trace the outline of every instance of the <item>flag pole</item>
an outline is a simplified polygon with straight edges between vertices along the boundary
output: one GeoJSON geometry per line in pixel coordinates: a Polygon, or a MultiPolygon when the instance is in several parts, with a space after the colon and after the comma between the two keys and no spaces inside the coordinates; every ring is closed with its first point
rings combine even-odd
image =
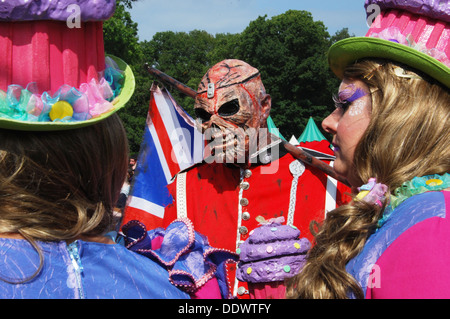
{"type": "MultiPolygon", "coordinates": [[[[285,149],[295,158],[303,162],[320,170],[325,173],[325,174],[350,187],[349,181],[336,174],[333,168],[329,165],[309,154],[301,148],[295,146],[288,143],[283,143],[285,149]]],[[[159,70],[153,67],[152,68],[147,62],[144,66],[150,74],[156,77],[165,84],[173,87],[182,93],[192,98],[196,98],[197,92],[191,88],[182,83],[159,70]]],[[[280,138],[272,134],[272,138],[276,140],[280,138]]]]}

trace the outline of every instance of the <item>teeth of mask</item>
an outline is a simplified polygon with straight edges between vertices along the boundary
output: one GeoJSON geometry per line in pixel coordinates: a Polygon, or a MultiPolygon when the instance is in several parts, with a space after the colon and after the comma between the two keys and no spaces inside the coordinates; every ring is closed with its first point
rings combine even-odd
{"type": "Polygon", "coordinates": [[[235,139],[235,135],[230,133],[230,134],[227,135],[225,141],[226,139],[226,143],[230,143],[228,142],[233,141],[234,144],[235,139]]]}
{"type": "Polygon", "coordinates": [[[212,138],[214,139],[218,139],[223,138],[223,134],[224,135],[221,131],[217,132],[213,132],[212,138]]]}
{"type": "Polygon", "coordinates": [[[225,133],[217,133],[212,136],[214,140],[218,141],[219,143],[220,141],[224,144],[230,145],[234,145],[236,143],[237,139],[235,135],[231,133],[229,133],[225,135],[225,133]]]}

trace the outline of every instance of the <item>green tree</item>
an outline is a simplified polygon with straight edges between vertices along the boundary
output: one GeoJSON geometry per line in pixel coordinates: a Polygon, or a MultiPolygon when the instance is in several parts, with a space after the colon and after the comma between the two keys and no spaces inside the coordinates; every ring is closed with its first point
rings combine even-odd
{"type": "Polygon", "coordinates": [[[209,53],[208,61],[210,61],[209,65],[212,66],[221,61],[225,59],[238,59],[238,49],[240,44],[241,38],[241,34],[220,33],[215,35],[214,41],[214,45],[212,49],[209,53]]]}
{"type": "Polygon", "coordinates": [[[139,1],[137,0],[117,0],[118,5],[119,4],[123,4],[126,7],[130,9],[132,8],[133,2],[139,1]]]}
{"type": "MultiPolygon", "coordinates": [[[[202,77],[210,67],[224,59],[235,58],[244,60],[260,70],[267,92],[272,95],[273,106],[271,115],[283,135],[288,136],[293,134],[297,136],[302,132],[311,115],[318,124],[333,109],[331,96],[338,89],[339,81],[329,70],[327,62],[327,52],[330,45],[339,40],[350,36],[347,27],[330,36],[321,20],[315,22],[310,12],[291,10],[270,19],[266,16],[257,18],[240,34],[221,33],[212,35],[200,30],[194,30],[190,32],[159,32],[149,41],[140,42],[137,35],[139,26],[132,20],[128,10],[136,0],[118,0],[116,12],[113,17],[104,23],[105,51],[121,58],[127,62],[133,70],[136,80],[136,89],[131,101],[119,113],[127,131],[132,155],[139,151],[146,120],[152,82],[157,80],[144,69],[144,62],[152,65],[195,90],[202,77]]],[[[181,94],[173,88],[168,87],[175,100],[192,116],[194,100],[181,94]]]]}
{"type": "Polygon", "coordinates": [[[149,89],[151,85],[151,80],[143,70],[143,62],[144,58],[138,36],[138,24],[133,21],[130,14],[127,9],[131,8],[132,4],[135,0],[118,0],[116,6],[116,10],[114,14],[111,18],[104,22],[103,28],[105,48],[105,52],[116,56],[127,62],[132,69],[136,80],[136,88],[132,98],[122,110],[118,112],[124,124],[129,142],[130,146],[130,153],[136,154],[139,150],[145,124],[149,101],[150,96],[149,89]]]}
{"type": "Polygon", "coordinates": [[[354,34],[350,35],[349,32],[348,28],[344,28],[340,30],[339,30],[331,37],[330,42],[330,46],[336,42],[350,37],[355,37],[355,35],[354,34]]]}
{"type": "MultiPolygon", "coordinates": [[[[143,51],[149,64],[195,90],[206,72],[217,60],[229,54],[234,48],[232,40],[235,36],[228,34],[220,34],[215,37],[205,31],[195,30],[188,33],[184,32],[175,32],[169,31],[156,33],[152,40],[143,43],[143,51]]],[[[188,113],[192,115],[194,102],[192,98],[184,96],[172,88],[168,88],[177,101],[188,113]]]]}
{"type": "Polygon", "coordinates": [[[240,58],[259,69],[267,91],[272,97],[272,117],[282,133],[288,136],[293,134],[298,136],[303,130],[310,116],[318,120],[324,117],[331,109],[331,96],[335,82],[328,80],[331,76],[327,62],[327,51],[330,45],[330,36],[323,22],[314,20],[310,12],[290,10],[285,13],[269,19],[265,16],[252,21],[241,35],[238,51],[240,58]]]}
{"type": "Polygon", "coordinates": [[[119,57],[131,64],[132,64],[141,58],[141,54],[139,49],[138,24],[133,21],[130,14],[126,9],[125,6],[118,1],[114,15],[103,23],[105,50],[108,53],[119,57]]]}

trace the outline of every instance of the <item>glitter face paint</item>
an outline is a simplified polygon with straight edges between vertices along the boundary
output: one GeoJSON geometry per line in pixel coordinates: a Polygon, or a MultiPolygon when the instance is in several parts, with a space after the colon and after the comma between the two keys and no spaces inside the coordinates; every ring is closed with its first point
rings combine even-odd
{"type": "Polygon", "coordinates": [[[369,91],[367,86],[364,82],[357,80],[345,79],[341,84],[339,93],[335,100],[336,104],[336,108],[322,123],[322,127],[329,133],[333,134],[333,139],[332,143],[336,159],[334,163],[334,168],[337,173],[347,179],[351,185],[356,185],[359,181],[355,174],[355,169],[353,163],[354,152],[356,147],[367,127],[370,121],[372,106],[369,91]]]}
{"type": "Polygon", "coordinates": [[[363,100],[359,99],[352,104],[348,112],[349,112],[349,115],[354,116],[356,116],[362,114],[365,103],[363,100]]]}

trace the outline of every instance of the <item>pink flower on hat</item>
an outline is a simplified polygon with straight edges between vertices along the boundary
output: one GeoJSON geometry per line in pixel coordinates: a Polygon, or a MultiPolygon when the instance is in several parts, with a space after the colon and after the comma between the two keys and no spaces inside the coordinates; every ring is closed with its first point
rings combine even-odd
{"type": "Polygon", "coordinates": [[[392,26],[385,29],[380,32],[371,34],[370,37],[383,39],[405,45],[418,51],[426,54],[432,57],[446,65],[450,67],[450,60],[445,53],[435,48],[428,49],[424,43],[417,43],[411,34],[407,35],[402,34],[401,30],[397,26],[392,26]]]}

